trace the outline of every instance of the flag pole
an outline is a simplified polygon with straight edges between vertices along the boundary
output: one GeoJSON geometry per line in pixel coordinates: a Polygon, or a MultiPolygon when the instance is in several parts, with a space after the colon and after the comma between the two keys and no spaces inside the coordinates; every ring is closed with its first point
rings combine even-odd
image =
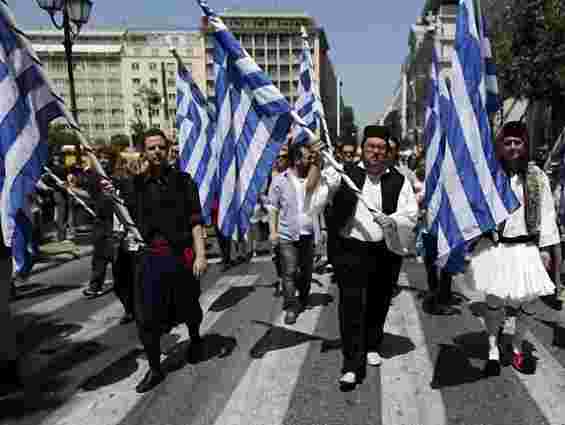
{"type": "Polygon", "coordinates": [[[67,187],[63,181],[57,176],[53,172],[48,166],[44,166],[45,174],[51,178],[55,183],[56,186],[62,190],[67,194],[90,215],[94,218],[97,218],[97,215],[74,191],[67,187]]]}

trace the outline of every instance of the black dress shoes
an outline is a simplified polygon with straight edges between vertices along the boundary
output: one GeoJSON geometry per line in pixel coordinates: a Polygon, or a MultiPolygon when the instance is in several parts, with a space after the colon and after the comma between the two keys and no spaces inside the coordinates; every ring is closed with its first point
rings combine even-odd
{"type": "Polygon", "coordinates": [[[486,364],[485,369],[484,367],[483,373],[485,377],[499,376],[501,372],[501,370],[500,361],[492,359],[489,359],[486,364]]]}
{"type": "Polygon", "coordinates": [[[150,369],[146,374],[142,380],[136,387],[136,393],[143,393],[148,392],[164,380],[165,376],[161,370],[150,369]]]}

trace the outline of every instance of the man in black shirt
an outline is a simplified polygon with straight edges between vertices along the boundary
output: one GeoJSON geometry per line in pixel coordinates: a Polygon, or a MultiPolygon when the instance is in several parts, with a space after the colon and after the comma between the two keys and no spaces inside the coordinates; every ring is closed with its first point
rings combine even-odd
{"type": "Polygon", "coordinates": [[[207,269],[200,202],[196,185],[190,176],[170,166],[167,161],[168,157],[169,142],[160,130],[150,130],[144,136],[143,153],[149,164],[147,171],[134,177],[129,187],[123,187],[124,198],[147,246],[138,256],[134,293],[135,317],[141,341],[147,355],[150,369],[135,390],[140,393],[149,391],[165,378],[160,365],[160,336],[181,322],[187,325],[191,341],[189,355],[197,352],[202,340],[198,332],[203,315],[199,302],[200,290],[199,279],[207,269]]]}

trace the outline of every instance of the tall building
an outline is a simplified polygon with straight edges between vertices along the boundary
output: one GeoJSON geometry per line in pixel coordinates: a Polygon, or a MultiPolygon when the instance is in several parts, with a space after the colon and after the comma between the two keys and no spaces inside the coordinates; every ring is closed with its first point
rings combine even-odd
{"type": "MultiPolygon", "coordinates": [[[[204,81],[203,42],[198,30],[148,30],[120,28],[116,29],[83,31],[75,41],[73,48],[73,61],[78,118],[81,128],[91,141],[99,139],[109,140],[113,135],[122,134],[131,135],[131,123],[138,121],[167,130],[173,129],[176,110],[176,62],[169,50],[169,45],[174,46],[187,66],[191,68],[198,83],[203,86],[204,81]],[[157,103],[149,106],[139,91],[143,86],[156,93],[157,103]]],[[[71,104],[68,74],[63,43],[63,32],[54,30],[32,30],[26,32],[54,85],[54,89],[62,96],[69,108],[71,104]]]]}
{"type": "Polygon", "coordinates": [[[401,136],[405,144],[411,145],[421,142],[424,128],[427,87],[433,47],[437,46],[440,65],[440,74],[450,80],[451,62],[455,40],[458,0],[429,0],[426,4],[423,13],[411,27],[409,35],[409,53],[401,69],[400,79],[390,103],[380,118],[381,122],[396,117],[400,120],[401,136]]]}
{"type": "MultiPolygon", "coordinates": [[[[336,141],[337,117],[337,81],[331,60],[329,56],[329,46],[324,29],[319,27],[314,19],[304,12],[284,12],[272,10],[263,11],[229,10],[219,14],[250,55],[254,58],[258,65],[266,71],[285,97],[293,104],[297,99],[297,94],[302,48],[301,27],[304,26],[308,32],[315,72],[315,79],[320,83],[320,93],[325,109],[332,139],[336,141]]],[[[214,89],[213,44],[211,35],[207,36],[206,43],[206,88],[208,96],[213,96],[214,89]]]]}
{"type": "MultiPolygon", "coordinates": [[[[82,31],[73,44],[73,60],[76,98],[79,123],[85,135],[92,141],[99,139],[109,140],[113,135],[124,134],[130,136],[132,124],[138,122],[173,133],[176,113],[176,62],[169,49],[173,45],[191,72],[198,86],[210,96],[214,95],[214,72],[212,60],[212,44],[202,29],[177,29],[114,28],[82,31]]],[[[329,56],[329,48],[325,33],[310,16],[302,12],[255,11],[251,12],[229,11],[221,14],[226,23],[257,62],[270,76],[291,103],[296,102],[302,46],[301,25],[309,32],[315,70],[332,138],[336,141],[337,115],[337,84],[335,72],[329,56]]],[[[25,31],[54,84],[54,88],[71,108],[70,90],[62,31],[40,29],[25,31]]]]}

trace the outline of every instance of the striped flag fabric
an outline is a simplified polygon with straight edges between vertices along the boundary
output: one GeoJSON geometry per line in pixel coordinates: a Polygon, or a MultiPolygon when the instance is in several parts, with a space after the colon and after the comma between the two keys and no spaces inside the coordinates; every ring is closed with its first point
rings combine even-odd
{"type": "Polygon", "coordinates": [[[243,48],[217,15],[208,5],[206,1],[200,0],[199,3],[213,29],[215,79],[216,143],[220,148],[217,174],[218,196],[219,200],[218,227],[225,237],[236,239],[242,238],[248,230],[259,193],[263,190],[277,155],[285,141],[293,119],[291,115],[292,108],[286,99],[268,77],[243,48]]]}
{"type": "MultiPolygon", "coordinates": [[[[306,127],[314,133],[319,130],[319,122],[321,109],[316,91],[316,87],[314,77],[314,67],[307,33],[303,27],[302,38],[303,48],[300,65],[300,77],[297,91],[298,95],[295,105],[295,110],[300,118],[304,121],[306,127]]],[[[310,138],[305,132],[302,126],[296,125],[294,131],[293,138],[293,142],[299,144],[305,144],[310,142],[310,138]]]]}
{"type": "Polygon", "coordinates": [[[29,228],[17,228],[17,226],[30,226],[32,221],[22,219],[22,213],[28,218],[29,197],[34,191],[48,156],[47,136],[49,123],[56,118],[65,117],[68,124],[76,128],[74,121],[67,112],[62,101],[54,92],[40,62],[27,39],[16,27],[15,20],[5,1],[1,0],[0,6],[0,153],[4,167],[1,184],[0,205],[2,232],[5,244],[12,247],[16,260],[16,272],[26,272],[29,267],[26,238],[20,235],[31,235],[29,228]]]}
{"type": "Polygon", "coordinates": [[[517,208],[519,204],[508,179],[495,155],[486,101],[486,81],[485,50],[482,43],[483,38],[473,0],[460,0],[457,21],[455,46],[452,62],[451,95],[451,109],[447,128],[445,153],[442,165],[440,181],[443,193],[441,198],[438,218],[443,232],[439,232],[438,245],[439,262],[446,261],[452,251],[483,234],[496,229],[517,208]]]}
{"type": "Polygon", "coordinates": [[[181,170],[191,175],[199,189],[199,195],[202,208],[202,215],[207,224],[211,223],[212,207],[216,195],[215,174],[218,164],[218,151],[214,145],[215,123],[208,107],[207,101],[200,89],[194,81],[190,72],[183,63],[179,61],[177,71],[177,106],[176,125],[179,142],[179,157],[181,170]]]}
{"type": "Polygon", "coordinates": [[[499,91],[496,73],[496,65],[494,61],[490,39],[488,35],[488,30],[486,18],[482,15],[479,2],[478,12],[481,16],[478,21],[481,25],[479,31],[481,42],[482,54],[484,58],[485,86],[485,106],[488,114],[494,114],[500,109],[501,105],[499,95],[499,91]]]}

